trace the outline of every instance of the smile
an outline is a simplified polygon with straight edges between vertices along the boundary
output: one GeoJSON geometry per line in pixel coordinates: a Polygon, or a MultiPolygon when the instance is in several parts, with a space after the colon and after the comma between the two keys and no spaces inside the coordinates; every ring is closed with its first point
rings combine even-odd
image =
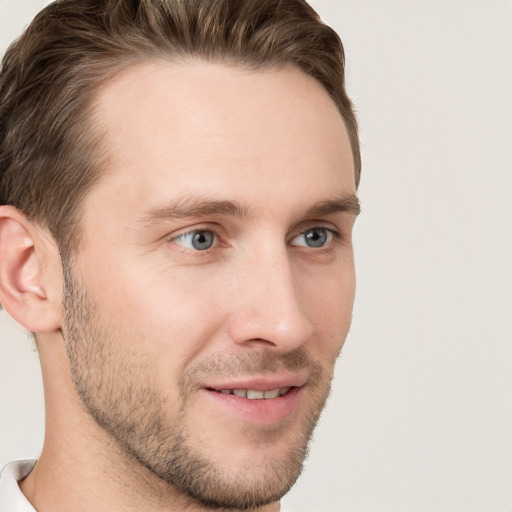
{"type": "Polygon", "coordinates": [[[301,405],[307,395],[307,384],[310,376],[305,372],[287,373],[283,372],[279,374],[232,378],[228,380],[204,383],[202,387],[203,396],[207,397],[208,403],[213,405],[213,413],[221,415],[224,419],[228,413],[230,418],[236,417],[246,423],[264,425],[274,425],[297,415],[301,409],[301,405]]]}
{"type": "Polygon", "coordinates": [[[223,389],[216,392],[224,394],[236,395],[236,396],[253,400],[270,399],[274,399],[282,396],[289,392],[291,388],[290,386],[286,386],[288,387],[278,388],[271,390],[266,391],[250,389],[223,389]]]}

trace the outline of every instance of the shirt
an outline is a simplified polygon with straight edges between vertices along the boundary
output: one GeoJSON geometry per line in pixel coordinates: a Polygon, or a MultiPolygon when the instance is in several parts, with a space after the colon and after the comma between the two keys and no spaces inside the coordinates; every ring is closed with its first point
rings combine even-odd
{"type": "Polygon", "coordinates": [[[35,464],[36,460],[23,460],[12,462],[7,465],[0,474],[0,512],[36,512],[30,503],[23,494],[18,484],[18,482],[27,476],[32,470],[35,464]]]}

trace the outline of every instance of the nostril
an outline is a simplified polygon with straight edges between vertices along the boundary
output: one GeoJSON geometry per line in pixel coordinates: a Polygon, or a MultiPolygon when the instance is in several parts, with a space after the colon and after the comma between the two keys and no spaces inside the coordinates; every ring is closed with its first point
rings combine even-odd
{"type": "Polygon", "coordinates": [[[245,343],[246,346],[257,346],[259,347],[263,346],[274,347],[277,345],[271,341],[261,338],[255,338],[253,339],[247,340],[245,343]]]}

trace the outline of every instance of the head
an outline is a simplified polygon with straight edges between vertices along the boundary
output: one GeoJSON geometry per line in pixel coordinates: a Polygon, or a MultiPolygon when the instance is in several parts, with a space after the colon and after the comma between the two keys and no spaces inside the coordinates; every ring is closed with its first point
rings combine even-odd
{"type": "Polygon", "coordinates": [[[301,0],[217,0],[63,1],[45,8],[5,55],[0,76],[0,205],[4,205],[0,223],[0,257],[18,263],[5,272],[0,299],[12,315],[37,334],[40,352],[63,349],[74,394],[96,426],[113,439],[120,452],[186,497],[210,507],[251,508],[276,501],[290,488],[300,473],[308,441],[328,395],[334,364],[349,329],[354,291],[354,274],[350,234],[358,206],[355,194],[361,172],[356,120],[345,90],[343,48],[337,35],[301,0]],[[40,302],[46,298],[44,323],[11,298],[17,286],[18,294],[38,290],[40,302]],[[49,277],[60,272],[63,291],[49,277]],[[26,241],[40,238],[40,249],[26,241]]]}

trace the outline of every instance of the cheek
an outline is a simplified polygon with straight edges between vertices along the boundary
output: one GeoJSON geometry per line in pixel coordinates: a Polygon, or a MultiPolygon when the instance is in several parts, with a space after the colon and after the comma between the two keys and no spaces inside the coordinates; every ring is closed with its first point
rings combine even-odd
{"type": "Polygon", "coordinates": [[[339,269],[333,268],[331,272],[318,274],[309,279],[304,280],[300,290],[304,312],[315,327],[315,341],[314,346],[326,356],[336,357],[341,349],[347,335],[351,323],[355,289],[355,276],[352,266],[344,266],[339,269]]]}
{"type": "Polygon", "coordinates": [[[188,361],[195,355],[218,328],[221,318],[214,291],[217,287],[215,283],[205,278],[205,274],[184,269],[178,269],[121,265],[107,272],[91,272],[88,287],[101,307],[103,316],[119,326],[125,335],[123,342],[124,347],[134,345],[135,350],[141,349],[154,358],[156,364],[160,365],[158,359],[167,357],[169,351],[173,360],[172,367],[188,361]]]}

